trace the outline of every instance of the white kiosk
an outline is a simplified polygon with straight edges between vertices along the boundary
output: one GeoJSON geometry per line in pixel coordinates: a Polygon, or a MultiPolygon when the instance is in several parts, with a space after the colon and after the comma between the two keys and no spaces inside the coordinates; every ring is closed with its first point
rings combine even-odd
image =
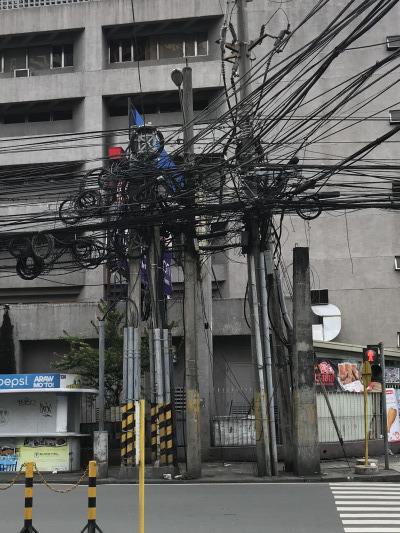
{"type": "Polygon", "coordinates": [[[34,462],[40,471],[71,471],[80,469],[80,437],[87,436],[80,433],[80,411],[82,394],[96,395],[99,391],[82,387],[80,376],[73,374],[20,374],[0,375],[0,470],[18,470],[20,465],[30,461],[34,462]]]}

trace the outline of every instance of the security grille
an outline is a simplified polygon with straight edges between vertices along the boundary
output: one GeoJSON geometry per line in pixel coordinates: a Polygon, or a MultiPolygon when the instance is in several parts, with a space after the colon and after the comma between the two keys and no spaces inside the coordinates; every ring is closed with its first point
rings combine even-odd
{"type": "Polygon", "coordinates": [[[0,10],[5,10],[18,9],[40,7],[51,6],[69,4],[73,4],[85,2],[99,1],[101,0],[0,0],[0,10]]]}

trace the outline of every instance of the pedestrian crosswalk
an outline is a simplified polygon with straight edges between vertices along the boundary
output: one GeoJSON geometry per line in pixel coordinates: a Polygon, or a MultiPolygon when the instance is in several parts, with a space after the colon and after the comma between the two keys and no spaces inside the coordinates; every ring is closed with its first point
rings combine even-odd
{"type": "Polygon", "coordinates": [[[330,487],[335,500],[336,506],[341,518],[345,533],[400,533],[400,483],[371,483],[367,482],[355,483],[348,482],[346,483],[330,483],[330,487]]]}

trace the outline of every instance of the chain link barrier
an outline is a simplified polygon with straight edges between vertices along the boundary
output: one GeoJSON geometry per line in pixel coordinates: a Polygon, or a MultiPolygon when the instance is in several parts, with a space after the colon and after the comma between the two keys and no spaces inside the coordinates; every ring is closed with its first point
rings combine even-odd
{"type": "Polygon", "coordinates": [[[10,488],[15,484],[19,477],[22,471],[22,470],[26,465],[26,463],[23,463],[20,467],[20,468],[15,477],[10,483],[10,484],[5,487],[0,487],[0,491],[6,490],[10,488]]]}
{"type": "MultiPolygon", "coordinates": [[[[34,468],[41,481],[45,484],[47,488],[56,493],[68,493],[75,489],[82,483],[85,478],[87,474],[89,469],[89,464],[86,468],[80,479],[71,487],[67,489],[63,490],[56,489],[49,484],[44,478],[40,471],[38,469],[35,462],[34,464],[34,468]]],[[[5,487],[0,487],[0,491],[6,490],[12,487],[16,483],[18,479],[21,474],[22,470],[26,465],[24,462],[20,467],[20,468],[13,480],[5,487]]]]}
{"type": "Polygon", "coordinates": [[[83,474],[79,480],[71,487],[67,489],[61,490],[56,489],[49,484],[44,478],[43,476],[38,469],[36,465],[36,463],[34,463],[34,468],[36,473],[39,477],[41,481],[45,484],[47,488],[56,493],[65,494],[63,493],[68,493],[77,488],[83,481],[87,474],[89,469],[89,464],[86,468],[83,474]]]}

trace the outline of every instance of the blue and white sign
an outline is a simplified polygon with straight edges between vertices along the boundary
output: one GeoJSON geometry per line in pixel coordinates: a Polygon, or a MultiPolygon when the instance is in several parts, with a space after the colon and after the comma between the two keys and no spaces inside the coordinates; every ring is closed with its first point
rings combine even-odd
{"type": "Polygon", "coordinates": [[[15,390],[24,389],[41,390],[56,389],[60,388],[60,374],[12,374],[10,375],[0,374],[0,390],[15,390]]]}

